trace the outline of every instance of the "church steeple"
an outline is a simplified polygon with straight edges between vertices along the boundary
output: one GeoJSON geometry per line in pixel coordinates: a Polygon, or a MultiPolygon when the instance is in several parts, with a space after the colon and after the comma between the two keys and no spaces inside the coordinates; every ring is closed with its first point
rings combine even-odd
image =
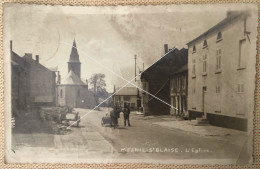
{"type": "Polygon", "coordinates": [[[74,38],[73,46],[71,51],[70,58],[68,64],[68,72],[73,71],[80,79],[81,75],[81,63],[79,59],[79,55],[78,53],[75,39],[74,38]]]}
{"type": "Polygon", "coordinates": [[[74,40],[73,45],[70,56],[69,62],[80,62],[79,59],[79,54],[78,53],[76,43],[74,38],[74,40]]]}

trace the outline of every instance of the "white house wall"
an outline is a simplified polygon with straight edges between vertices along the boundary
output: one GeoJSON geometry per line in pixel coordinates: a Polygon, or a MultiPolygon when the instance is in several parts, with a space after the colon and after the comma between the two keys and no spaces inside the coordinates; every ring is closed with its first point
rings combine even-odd
{"type": "Polygon", "coordinates": [[[251,18],[247,20],[247,29],[250,33],[249,38],[244,33],[244,21],[240,20],[237,22],[229,25],[215,32],[209,36],[201,39],[201,40],[189,45],[188,52],[188,74],[189,79],[188,92],[188,109],[194,111],[202,112],[202,87],[206,85],[207,91],[205,95],[205,111],[208,113],[219,114],[233,117],[246,118],[251,117],[254,109],[255,68],[256,58],[256,32],[254,24],[252,24],[253,20],[251,18]],[[244,39],[246,40],[246,47],[245,47],[247,55],[244,61],[245,68],[238,71],[239,41],[244,39]],[[217,49],[221,49],[221,73],[216,74],[216,55],[217,49]],[[203,57],[207,53],[207,76],[202,75],[203,57]],[[195,58],[195,63],[196,77],[192,79],[192,62],[195,58]],[[244,84],[244,93],[238,93],[238,84],[244,84]],[[222,41],[216,42],[217,38],[217,34],[220,30],[222,34],[222,41]],[[206,38],[208,46],[207,48],[203,48],[203,43],[206,38]],[[216,94],[216,86],[220,85],[220,93],[216,94]],[[193,45],[196,45],[196,53],[193,53],[193,45]]]}

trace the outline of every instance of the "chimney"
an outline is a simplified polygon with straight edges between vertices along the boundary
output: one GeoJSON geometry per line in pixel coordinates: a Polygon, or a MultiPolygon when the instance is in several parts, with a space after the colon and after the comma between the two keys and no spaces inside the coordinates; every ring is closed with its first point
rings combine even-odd
{"type": "Polygon", "coordinates": [[[239,16],[237,15],[244,13],[241,11],[235,11],[229,10],[231,11],[227,11],[226,16],[227,18],[231,18],[237,16],[239,16]]]}
{"type": "Polygon", "coordinates": [[[24,58],[27,60],[31,60],[32,58],[32,53],[25,53],[24,58]]]}
{"type": "Polygon", "coordinates": [[[12,46],[12,40],[10,40],[10,51],[12,52],[13,51],[12,46]]]}
{"type": "Polygon", "coordinates": [[[168,53],[168,44],[164,44],[164,48],[165,54],[168,53]]]}
{"type": "Polygon", "coordinates": [[[39,55],[36,55],[36,63],[39,63],[39,55]]]}

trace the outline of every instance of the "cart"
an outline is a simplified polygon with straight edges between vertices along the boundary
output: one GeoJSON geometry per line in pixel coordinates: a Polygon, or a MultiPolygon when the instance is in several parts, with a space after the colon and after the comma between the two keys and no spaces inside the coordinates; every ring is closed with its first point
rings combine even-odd
{"type": "Polygon", "coordinates": [[[103,127],[107,125],[111,125],[109,126],[112,127],[117,128],[118,127],[118,123],[117,125],[115,121],[113,118],[113,117],[108,116],[108,114],[105,115],[107,116],[102,117],[101,122],[101,124],[103,127]]]}
{"type": "Polygon", "coordinates": [[[76,126],[79,127],[80,119],[79,113],[77,111],[75,115],[73,114],[68,113],[64,119],[63,117],[62,121],[66,121],[65,122],[69,127],[71,120],[73,123],[76,122],[76,126]]]}

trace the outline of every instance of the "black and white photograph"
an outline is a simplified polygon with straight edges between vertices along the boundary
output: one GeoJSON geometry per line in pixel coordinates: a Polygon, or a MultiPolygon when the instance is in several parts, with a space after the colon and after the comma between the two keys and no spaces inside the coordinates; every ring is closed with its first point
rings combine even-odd
{"type": "Polygon", "coordinates": [[[5,163],[136,163],[171,164],[252,164],[253,142],[253,128],[255,104],[256,64],[256,49],[258,18],[258,8],[256,4],[209,4],[98,6],[81,6],[41,5],[10,3],[4,5],[3,12],[4,83],[5,129],[5,163]]]}

